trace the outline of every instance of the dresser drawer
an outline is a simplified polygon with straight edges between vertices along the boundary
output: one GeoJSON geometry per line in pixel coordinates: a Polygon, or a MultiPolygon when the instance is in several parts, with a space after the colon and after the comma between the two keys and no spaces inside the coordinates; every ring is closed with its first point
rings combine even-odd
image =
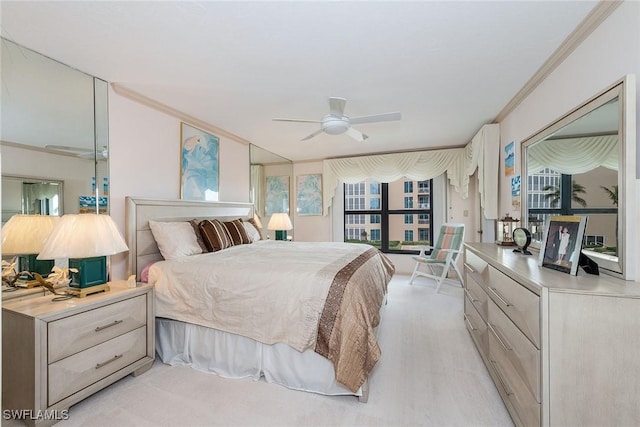
{"type": "Polygon", "coordinates": [[[487,283],[488,275],[487,271],[489,266],[486,262],[469,250],[465,250],[465,256],[464,260],[465,266],[465,270],[467,273],[467,277],[472,276],[482,287],[487,287],[487,283]]]}
{"type": "MultiPolygon", "coordinates": [[[[529,392],[519,376],[512,371],[510,365],[502,363],[499,358],[494,358],[492,354],[490,362],[494,375],[498,380],[496,384],[516,412],[517,420],[514,417],[515,424],[527,427],[532,426],[540,426],[541,416],[541,406],[529,392]]],[[[491,334],[489,339],[492,340],[491,334]]]]}
{"type": "Polygon", "coordinates": [[[47,325],[49,342],[48,351],[48,363],[52,363],[63,358],[116,337],[146,324],[146,294],[135,297],[51,322],[47,325]]]}
{"type": "Polygon", "coordinates": [[[540,348],[540,297],[491,266],[488,267],[489,279],[488,294],[493,302],[500,307],[525,335],[534,343],[537,348],[540,348]]]}
{"type": "Polygon", "coordinates": [[[521,377],[531,394],[535,397],[538,402],[541,402],[540,387],[540,352],[521,332],[493,302],[489,302],[489,311],[488,332],[490,336],[489,341],[489,347],[492,358],[497,357],[495,352],[499,352],[501,361],[505,364],[510,364],[514,371],[521,377]]]}
{"type": "Polygon", "coordinates": [[[467,328],[483,358],[488,358],[489,352],[489,346],[487,325],[467,296],[464,299],[464,317],[467,328]]]}
{"type": "Polygon", "coordinates": [[[486,322],[488,317],[488,304],[489,298],[486,292],[483,287],[478,284],[475,279],[467,273],[467,279],[465,283],[465,294],[473,304],[484,321],[486,322]]]}
{"type": "Polygon", "coordinates": [[[141,327],[135,330],[73,355],[48,366],[49,391],[48,396],[48,407],[71,395],[146,356],[147,342],[146,327],[141,327]]]}

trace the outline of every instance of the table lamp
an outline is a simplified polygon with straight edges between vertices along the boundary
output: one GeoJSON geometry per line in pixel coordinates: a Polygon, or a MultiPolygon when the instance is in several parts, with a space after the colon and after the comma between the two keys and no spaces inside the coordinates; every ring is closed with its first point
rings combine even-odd
{"type": "Polygon", "coordinates": [[[292,224],[288,214],[284,213],[274,213],[271,217],[268,224],[267,228],[270,230],[275,230],[275,240],[287,240],[287,230],[293,229],[292,224]]]}
{"type": "Polygon", "coordinates": [[[104,285],[107,281],[107,267],[106,256],[129,250],[115,223],[109,215],[103,214],[88,213],[86,214],[78,214],[64,215],[46,240],[44,247],[38,258],[69,258],[69,269],[74,268],[79,271],[71,273],[71,280],[70,287],[83,289],[98,285],[104,285]]]}
{"type": "MultiPolygon", "coordinates": [[[[30,273],[37,273],[46,277],[51,271],[54,265],[53,257],[41,257],[36,258],[43,248],[45,240],[52,231],[55,225],[61,218],[57,216],[17,214],[12,216],[9,220],[2,228],[2,246],[1,250],[3,255],[16,255],[18,263],[18,272],[26,271],[30,273]]],[[[23,286],[18,282],[18,286],[23,286]]]]}

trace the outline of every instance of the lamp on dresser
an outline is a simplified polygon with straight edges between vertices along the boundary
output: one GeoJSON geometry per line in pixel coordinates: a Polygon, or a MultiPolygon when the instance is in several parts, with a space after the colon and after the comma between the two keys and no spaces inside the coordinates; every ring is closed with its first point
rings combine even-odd
{"type": "MultiPolygon", "coordinates": [[[[61,218],[57,216],[17,214],[12,216],[9,220],[2,228],[2,255],[13,255],[17,256],[17,261],[18,273],[27,272],[31,274],[36,273],[46,276],[50,273],[54,263],[53,258],[45,257],[36,257],[42,251],[45,240],[52,231],[54,227],[61,218]]],[[[16,285],[22,287],[30,287],[37,286],[37,282],[33,278],[29,279],[25,277],[24,279],[18,278],[16,285]]]]}
{"type": "Polygon", "coordinates": [[[79,270],[71,273],[71,282],[69,286],[71,291],[84,291],[85,294],[100,290],[107,290],[107,263],[106,256],[117,254],[129,250],[120,232],[111,217],[105,214],[87,213],[89,214],[78,214],[64,215],[48,237],[44,247],[38,258],[69,258],[69,268],[79,270]],[[90,291],[85,290],[102,285],[101,288],[95,288],[90,291]]]}
{"type": "Polygon", "coordinates": [[[271,217],[268,224],[267,228],[270,230],[275,230],[275,240],[287,240],[287,231],[293,228],[291,221],[287,213],[274,213],[271,217]]]}

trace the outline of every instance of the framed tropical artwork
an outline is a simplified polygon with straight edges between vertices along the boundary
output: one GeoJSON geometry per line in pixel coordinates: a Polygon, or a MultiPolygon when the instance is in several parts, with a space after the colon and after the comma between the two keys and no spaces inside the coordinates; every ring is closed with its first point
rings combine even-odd
{"type": "Polygon", "coordinates": [[[322,215],[322,210],[323,206],[322,199],[322,174],[312,174],[310,175],[299,175],[297,178],[296,194],[297,208],[297,214],[303,216],[322,215]]]}
{"type": "Polygon", "coordinates": [[[219,194],[219,138],[185,123],[181,123],[181,198],[185,200],[210,201],[217,201],[219,194]]]}
{"type": "Polygon", "coordinates": [[[267,176],[266,179],[265,215],[271,215],[275,213],[289,213],[289,176],[267,176]]]}

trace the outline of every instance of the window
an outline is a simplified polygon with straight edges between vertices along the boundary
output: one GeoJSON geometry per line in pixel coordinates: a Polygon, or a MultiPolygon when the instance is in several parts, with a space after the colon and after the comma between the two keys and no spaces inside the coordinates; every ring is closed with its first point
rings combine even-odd
{"type": "Polygon", "coordinates": [[[404,208],[407,209],[412,209],[413,207],[413,197],[411,196],[407,197],[404,197],[404,208]]]}
{"type": "Polygon", "coordinates": [[[421,194],[426,193],[430,193],[430,189],[431,185],[430,184],[431,181],[419,181],[418,184],[418,193],[421,194]]]}
{"type": "Polygon", "coordinates": [[[412,242],[413,240],[413,230],[405,230],[404,235],[404,240],[412,242]]]}
{"type": "Polygon", "coordinates": [[[345,202],[344,207],[345,240],[365,242],[379,248],[385,253],[418,253],[418,245],[429,245],[433,243],[432,202],[432,181],[413,181],[403,178],[391,183],[379,183],[375,181],[368,180],[355,184],[345,184],[344,193],[345,202]],[[422,194],[412,194],[413,189],[422,189],[422,194]],[[369,200],[367,209],[359,199],[369,200]],[[364,189],[366,194],[360,193],[364,189]]]}
{"type": "Polygon", "coordinates": [[[604,246],[604,236],[600,235],[585,235],[585,246],[604,246]]]}

